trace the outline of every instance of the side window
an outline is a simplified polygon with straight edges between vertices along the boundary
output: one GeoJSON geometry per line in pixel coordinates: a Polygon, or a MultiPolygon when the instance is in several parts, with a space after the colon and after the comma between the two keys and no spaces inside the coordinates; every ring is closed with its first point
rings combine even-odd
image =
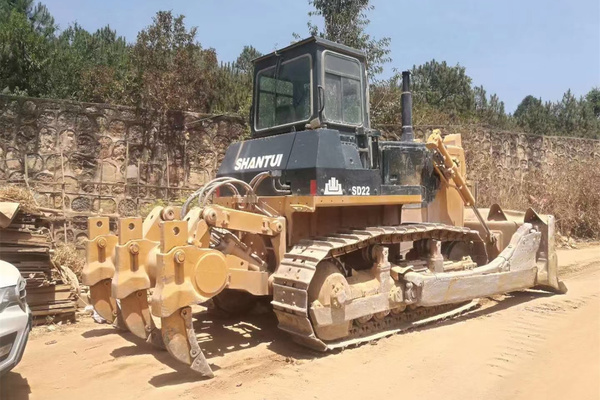
{"type": "Polygon", "coordinates": [[[307,56],[302,56],[296,59],[260,71],[257,76],[258,84],[256,119],[256,130],[305,121],[311,116],[311,59],[307,56]]]}
{"type": "Polygon", "coordinates": [[[259,80],[259,104],[262,106],[258,108],[258,114],[259,129],[292,122],[290,113],[283,112],[292,106],[293,92],[293,83],[279,79],[277,80],[267,76],[261,76],[259,80]]]}
{"type": "Polygon", "coordinates": [[[352,125],[362,125],[362,101],[361,68],[358,60],[328,52],[326,52],[324,57],[325,81],[325,107],[324,112],[325,118],[329,121],[352,125]]]}

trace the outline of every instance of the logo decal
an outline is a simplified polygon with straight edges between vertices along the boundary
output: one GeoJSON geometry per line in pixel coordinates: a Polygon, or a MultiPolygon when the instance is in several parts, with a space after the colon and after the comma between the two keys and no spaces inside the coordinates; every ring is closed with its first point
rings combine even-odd
{"type": "Polygon", "coordinates": [[[325,186],[324,193],[326,195],[342,195],[343,193],[341,184],[338,181],[335,177],[331,177],[329,181],[327,182],[325,186]]]}
{"type": "Polygon", "coordinates": [[[269,155],[250,157],[238,158],[235,163],[234,170],[247,170],[252,169],[273,168],[280,167],[282,162],[283,154],[277,154],[273,155],[269,155]]]}

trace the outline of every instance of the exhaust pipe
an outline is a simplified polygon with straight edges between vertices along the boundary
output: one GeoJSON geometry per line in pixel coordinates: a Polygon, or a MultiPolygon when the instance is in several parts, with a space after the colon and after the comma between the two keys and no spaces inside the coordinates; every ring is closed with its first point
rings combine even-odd
{"type": "Polygon", "coordinates": [[[401,96],[402,118],[402,132],[401,141],[406,142],[410,142],[414,141],[414,135],[412,123],[412,94],[410,91],[410,71],[402,71],[402,92],[401,96]]]}

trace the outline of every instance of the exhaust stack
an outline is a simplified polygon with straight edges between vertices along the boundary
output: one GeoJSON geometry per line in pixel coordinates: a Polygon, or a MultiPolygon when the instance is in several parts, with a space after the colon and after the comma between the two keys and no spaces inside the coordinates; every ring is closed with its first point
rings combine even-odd
{"type": "Polygon", "coordinates": [[[414,135],[412,123],[412,94],[410,90],[410,71],[402,71],[402,92],[401,96],[402,118],[402,132],[401,141],[406,142],[410,142],[414,141],[414,135]]]}

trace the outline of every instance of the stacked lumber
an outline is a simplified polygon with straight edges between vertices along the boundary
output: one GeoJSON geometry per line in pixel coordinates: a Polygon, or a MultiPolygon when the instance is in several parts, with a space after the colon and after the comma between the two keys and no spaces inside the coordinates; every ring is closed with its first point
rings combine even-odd
{"type": "Polygon", "coordinates": [[[46,226],[43,215],[38,215],[17,211],[9,225],[0,229],[0,259],[10,263],[18,269],[27,282],[27,301],[31,309],[36,324],[40,324],[58,321],[75,320],[76,302],[75,294],[70,284],[63,281],[53,265],[51,259],[52,244],[49,230],[46,226]]]}
{"type": "Polygon", "coordinates": [[[75,322],[75,313],[77,308],[71,286],[66,284],[56,284],[48,286],[35,288],[27,291],[27,301],[32,311],[36,324],[42,324],[50,321],[54,322],[63,321],[70,321],[75,322]]]}

